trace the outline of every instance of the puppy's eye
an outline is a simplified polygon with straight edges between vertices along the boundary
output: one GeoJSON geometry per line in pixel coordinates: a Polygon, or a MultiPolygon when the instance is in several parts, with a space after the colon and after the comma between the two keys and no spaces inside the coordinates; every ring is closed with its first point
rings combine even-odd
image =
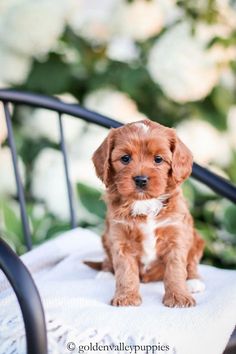
{"type": "Polygon", "coordinates": [[[123,156],[122,156],[120,160],[121,160],[122,163],[126,165],[129,164],[130,160],[131,162],[131,156],[129,155],[125,155],[123,156]]]}
{"type": "Polygon", "coordinates": [[[163,159],[160,155],[156,155],[154,158],[155,163],[158,164],[162,163],[163,159]]]}

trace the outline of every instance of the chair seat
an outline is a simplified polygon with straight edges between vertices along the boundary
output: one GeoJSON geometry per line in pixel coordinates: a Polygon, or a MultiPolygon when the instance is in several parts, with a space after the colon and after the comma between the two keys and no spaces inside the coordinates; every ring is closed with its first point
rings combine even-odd
{"type": "MultiPolygon", "coordinates": [[[[162,303],[164,289],[162,281],[146,284],[141,284],[142,305],[138,307],[111,307],[109,303],[114,293],[115,281],[113,274],[93,270],[83,264],[82,260],[102,260],[103,254],[100,237],[88,230],[79,228],[64,234],[24,255],[22,259],[32,273],[41,295],[46,314],[50,354],[83,352],[101,352],[102,346],[107,345],[111,347],[105,348],[108,353],[131,352],[130,348],[136,345],[136,352],[144,353],[145,346],[151,345],[155,353],[200,354],[221,354],[225,347],[234,328],[236,320],[236,271],[224,270],[204,265],[199,266],[200,273],[206,285],[205,293],[194,294],[198,306],[191,308],[167,308],[162,303]]],[[[0,279],[0,349],[0,353],[9,353],[16,352],[20,354],[26,353],[23,321],[13,293],[2,273],[0,279]]]]}

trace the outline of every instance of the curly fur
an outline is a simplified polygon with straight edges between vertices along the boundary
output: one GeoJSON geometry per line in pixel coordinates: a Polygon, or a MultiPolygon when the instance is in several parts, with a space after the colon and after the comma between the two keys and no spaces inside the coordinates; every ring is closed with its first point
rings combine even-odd
{"type": "Polygon", "coordinates": [[[116,292],[110,304],[117,306],[139,305],[141,301],[139,290],[140,281],[145,282],[164,280],[165,294],[163,300],[164,305],[171,307],[186,307],[195,305],[195,301],[188,288],[186,279],[199,279],[197,266],[203,252],[204,242],[194,228],[193,221],[180,187],[181,183],[189,177],[192,169],[192,156],[189,150],[177,136],[174,130],[148,120],[139,122],[132,123],[116,129],[112,129],[107,137],[93,155],[93,160],[98,177],[103,181],[106,187],[105,199],[107,204],[106,228],[103,237],[103,244],[106,254],[106,258],[101,266],[98,264],[86,263],[97,268],[114,272],[116,280],[116,292]],[[148,176],[148,185],[142,190],[138,189],[132,178],[139,175],[148,176]],[[126,165],[122,164],[121,157],[128,154],[133,158],[130,163],[126,165]],[[154,162],[154,155],[160,155],[164,159],[159,165],[154,162]]]}

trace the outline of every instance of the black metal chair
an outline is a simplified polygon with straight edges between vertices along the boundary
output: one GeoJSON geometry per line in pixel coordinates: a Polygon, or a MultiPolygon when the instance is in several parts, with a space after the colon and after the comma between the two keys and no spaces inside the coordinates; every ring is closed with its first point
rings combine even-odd
{"type": "MultiPolygon", "coordinates": [[[[97,113],[88,110],[78,105],[65,103],[56,98],[41,95],[10,90],[0,90],[0,100],[3,104],[6,118],[8,133],[8,141],[11,151],[21,215],[24,238],[27,249],[31,250],[32,244],[29,225],[26,210],[24,193],[17,162],[17,156],[9,107],[9,103],[16,105],[23,105],[51,110],[58,113],[58,127],[60,134],[60,146],[63,157],[67,191],[70,211],[70,224],[72,229],[76,227],[75,215],[72,192],[68,167],[68,162],[65,144],[62,114],[66,114],[106,128],[116,128],[122,125],[121,123],[97,113]]],[[[19,258],[1,238],[0,241],[0,267],[8,279],[17,297],[22,313],[26,332],[27,354],[47,354],[47,339],[44,313],[39,294],[32,278],[29,272],[19,258]]],[[[220,177],[198,164],[194,163],[192,173],[192,177],[208,186],[220,195],[236,203],[236,187],[228,181],[220,177]]],[[[224,354],[231,354],[236,353],[236,336],[233,335],[224,354]]]]}

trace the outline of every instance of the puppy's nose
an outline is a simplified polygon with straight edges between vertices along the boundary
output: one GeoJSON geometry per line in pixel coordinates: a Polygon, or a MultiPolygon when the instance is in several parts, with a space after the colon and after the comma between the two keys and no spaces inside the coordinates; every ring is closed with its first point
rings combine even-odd
{"type": "Polygon", "coordinates": [[[133,177],[133,178],[137,187],[143,188],[147,185],[148,181],[148,177],[146,176],[137,176],[133,177]]]}

